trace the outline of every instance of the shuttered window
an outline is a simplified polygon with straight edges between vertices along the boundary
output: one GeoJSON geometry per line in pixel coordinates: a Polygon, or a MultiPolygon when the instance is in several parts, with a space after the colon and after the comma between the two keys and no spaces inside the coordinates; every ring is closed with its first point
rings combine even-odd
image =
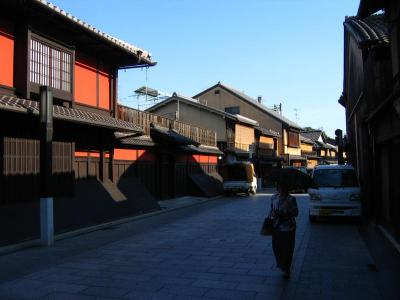
{"type": "Polygon", "coordinates": [[[32,38],[30,42],[30,82],[40,85],[45,85],[55,89],[67,92],[71,92],[71,88],[72,76],[71,72],[72,68],[72,55],[67,51],[60,49],[36,39],[32,38]]]}
{"type": "Polygon", "coordinates": [[[289,130],[288,135],[288,146],[291,147],[299,147],[299,133],[294,132],[290,132],[289,130]]]}

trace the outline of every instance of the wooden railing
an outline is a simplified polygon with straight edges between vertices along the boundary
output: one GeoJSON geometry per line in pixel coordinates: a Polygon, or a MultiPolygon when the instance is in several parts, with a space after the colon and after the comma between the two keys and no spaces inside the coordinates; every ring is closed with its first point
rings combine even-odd
{"type": "Polygon", "coordinates": [[[229,142],[228,140],[227,145],[227,149],[232,151],[239,152],[249,152],[250,148],[250,146],[249,144],[245,144],[233,142],[229,142]]]}
{"type": "Polygon", "coordinates": [[[276,157],[276,150],[274,149],[258,148],[257,152],[258,154],[258,156],[263,157],[276,157]]]}
{"type": "Polygon", "coordinates": [[[304,156],[314,156],[314,157],[318,156],[317,152],[315,151],[309,151],[301,150],[301,155],[304,156]]]}
{"type": "Polygon", "coordinates": [[[126,121],[131,122],[137,125],[143,129],[145,135],[150,135],[150,124],[152,123],[159,126],[167,128],[171,128],[175,130],[180,134],[189,138],[203,145],[212,146],[216,147],[216,132],[211,130],[204,129],[188,124],[161,116],[139,110],[121,105],[118,105],[117,114],[117,118],[126,121]]]}

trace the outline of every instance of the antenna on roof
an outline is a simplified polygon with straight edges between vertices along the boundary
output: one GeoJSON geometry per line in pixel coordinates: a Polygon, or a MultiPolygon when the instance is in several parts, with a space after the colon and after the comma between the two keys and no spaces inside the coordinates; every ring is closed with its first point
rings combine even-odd
{"type": "Polygon", "coordinates": [[[296,108],[294,108],[295,114],[296,123],[298,123],[298,111],[300,111],[296,108]]]}
{"type": "Polygon", "coordinates": [[[282,103],[278,104],[280,105],[274,104],[272,108],[272,109],[282,115],[282,103]]]}
{"type": "Polygon", "coordinates": [[[156,104],[162,101],[171,96],[170,94],[163,92],[161,92],[153,88],[149,87],[146,85],[135,90],[133,95],[129,95],[128,98],[135,97],[136,97],[137,104],[137,108],[138,110],[143,109],[147,109],[147,108],[156,104]]]}

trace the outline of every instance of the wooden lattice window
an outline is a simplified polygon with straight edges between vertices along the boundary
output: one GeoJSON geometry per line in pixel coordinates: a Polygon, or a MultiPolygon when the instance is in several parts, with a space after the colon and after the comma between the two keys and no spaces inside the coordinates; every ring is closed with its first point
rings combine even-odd
{"type": "Polygon", "coordinates": [[[72,66],[72,55],[70,52],[46,43],[36,38],[31,38],[30,43],[30,82],[39,85],[45,85],[58,90],[69,93],[71,92],[72,72],[71,74],[72,66]]]}

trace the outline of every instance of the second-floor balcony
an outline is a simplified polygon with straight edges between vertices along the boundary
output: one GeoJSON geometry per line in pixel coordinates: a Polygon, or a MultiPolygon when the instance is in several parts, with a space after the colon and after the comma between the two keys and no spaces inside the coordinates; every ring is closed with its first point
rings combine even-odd
{"type": "Polygon", "coordinates": [[[269,149],[263,148],[259,148],[257,151],[258,156],[261,157],[275,157],[277,156],[277,152],[276,149],[269,149]]]}
{"type": "Polygon", "coordinates": [[[301,156],[306,157],[308,156],[317,157],[318,155],[317,151],[309,151],[301,150],[301,156]]]}
{"type": "Polygon", "coordinates": [[[277,150],[270,147],[263,147],[263,145],[255,143],[256,144],[246,144],[235,142],[229,142],[228,140],[226,150],[235,151],[233,152],[240,153],[252,153],[260,158],[265,157],[277,157],[277,150]]]}
{"type": "Polygon", "coordinates": [[[226,150],[228,150],[240,153],[246,153],[250,152],[251,148],[251,145],[249,144],[245,144],[229,141],[228,140],[226,150]]]}
{"type": "Polygon", "coordinates": [[[143,111],[121,105],[118,105],[117,118],[129,122],[131,122],[143,129],[145,135],[150,135],[150,124],[152,123],[159,126],[172,129],[176,131],[180,134],[193,140],[203,145],[211,146],[216,147],[216,141],[217,139],[215,131],[205,129],[201,128],[188,124],[175,120],[143,111]]]}
{"type": "Polygon", "coordinates": [[[256,152],[259,158],[266,157],[275,157],[277,156],[277,152],[275,148],[274,149],[274,145],[275,144],[258,142],[256,148],[257,149],[256,152]]]}

